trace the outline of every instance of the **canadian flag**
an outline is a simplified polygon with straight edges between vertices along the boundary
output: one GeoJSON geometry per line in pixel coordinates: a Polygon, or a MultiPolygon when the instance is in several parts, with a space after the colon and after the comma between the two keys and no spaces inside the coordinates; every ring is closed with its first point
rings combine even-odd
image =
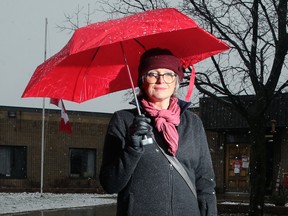
{"type": "Polygon", "coordinates": [[[62,99],[58,99],[52,98],[50,99],[50,103],[55,105],[59,107],[60,109],[61,107],[61,118],[59,126],[59,130],[70,134],[72,133],[72,129],[69,121],[68,115],[67,113],[62,99]]]}

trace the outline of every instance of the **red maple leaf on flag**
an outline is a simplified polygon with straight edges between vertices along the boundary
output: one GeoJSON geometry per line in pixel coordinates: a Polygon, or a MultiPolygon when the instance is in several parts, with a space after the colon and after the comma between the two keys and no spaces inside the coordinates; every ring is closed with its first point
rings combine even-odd
{"type": "Polygon", "coordinates": [[[59,107],[61,110],[61,119],[59,125],[59,130],[70,134],[72,133],[72,129],[69,121],[68,115],[67,113],[62,99],[58,99],[52,98],[50,99],[50,103],[55,105],[59,107]]]}

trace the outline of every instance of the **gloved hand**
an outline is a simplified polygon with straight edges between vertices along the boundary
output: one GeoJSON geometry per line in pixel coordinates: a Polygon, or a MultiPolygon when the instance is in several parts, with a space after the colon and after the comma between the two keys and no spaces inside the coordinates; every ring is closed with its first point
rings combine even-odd
{"type": "Polygon", "coordinates": [[[143,147],[141,142],[144,138],[145,134],[147,136],[151,136],[153,128],[152,127],[149,123],[151,122],[151,119],[148,118],[143,115],[139,115],[134,118],[133,123],[130,127],[129,130],[130,137],[131,143],[130,141],[130,146],[136,150],[138,150],[142,148],[143,147]]]}
{"type": "Polygon", "coordinates": [[[217,209],[216,198],[213,197],[215,196],[210,197],[206,197],[206,198],[199,196],[198,197],[198,204],[201,216],[217,216],[217,209]]]}

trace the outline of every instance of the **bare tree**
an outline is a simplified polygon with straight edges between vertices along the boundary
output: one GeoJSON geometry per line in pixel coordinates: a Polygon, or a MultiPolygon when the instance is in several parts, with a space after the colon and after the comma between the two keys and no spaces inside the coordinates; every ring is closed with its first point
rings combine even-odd
{"type": "MultiPolygon", "coordinates": [[[[195,82],[197,89],[202,93],[221,101],[222,103],[232,107],[246,119],[250,129],[251,135],[251,158],[250,167],[251,171],[250,178],[251,187],[250,194],[250,215],[263,215],[264,199],[265,194],[266,162],[265,134],[266,130],[265,113],[269,105],[275,96],[287,91],[288,82],[287,69],[285,62],[285,58],[287,58],[288,44],[287,21],[287,0],[256,0],[250,1],[234,0],[230,1],[222,0],[208,0],[186,1],[178,8],[195,19],[206,29],[229,44],[231,48],[229,52],[211,58],[212,62],[211,67],[205,67],[205,72],[198,71],[195,82]],[[249,95],[253,98],[248,102],[242,99],[244,95],[249,95]],[[225,100],[221,96],[225,96],[225,100]]],[[[149,9],[155,9],[161,7],[169,7],[167,1],[130,1],[118,0],[114,5],[104,0],[100,2],[106,6],[105,11],[108,13],[115,13],[123,15],[129,14],[149,9]]],[[[183,85],[188,85],[189,81],[183,85]]]]}
{"type": "Polygon", "coordinates": [[[160,8],[166,8],[170,6],[170,2],[163,0],[136,0],[132,1],[128,0],[116,0],[112,1],[106,0],[98,0],[97,2],[100,6],[100,10],[104,11],[106,13],[111,15],[112,16],[130,15],[136,13],[140,11],[144,11],[149,10],[160,8]]]}
{"type": "Polygon", "coordinates": [[[64,24],[62,25],[57,25],[56,27],[61,31],[68,31],[68,34],[73,33],[74,31],[82,26],[87,25],[92,23],[91,17],[94,13],[95,15],[96,10],[94,8],[91,12],[90,4],[88,4],[87,6],[87,10],[84,6],[78,6],[74,13],[72,14],[64,14],[65,18],[64,24]]]}
{"type": "Polygon", "coordinates": [[[263,215],[264,200],[265,192],[266,166],[266,149],[265,145],[266,141],[265,136],[266,130],[265,113],[267,109],[274,97],[287,90],[287,75],[282,72],[287,70],[287,65],[285,65],[285,58],[287,58],[288,44],[287,21],[287,0],[259,0],[249,1],[235,0],[228,3],[224,0],[212,1],[194,1],[190,0],[185,2],[184,7],[186,12],[191,15],[198,17],[203,25],[212,32],[215,33],[230,44],[231,50],[227,58],[219,64],[219,59],[212,58],[214,69],[204,73],[198,73],[196,81],[196,86],[199,91],[224,103],[232,107],[237,111],[247,120],[251,133],[251,147],[250,182],[251,186],[250,195],[250,215],[263,215]],[[246,94],[252,95],[253,98],[248,102],[243,100],[241,96],[246,94]],[[221,100],[224,98],[218,96],[227,96],[230,100],[221,100]]]}

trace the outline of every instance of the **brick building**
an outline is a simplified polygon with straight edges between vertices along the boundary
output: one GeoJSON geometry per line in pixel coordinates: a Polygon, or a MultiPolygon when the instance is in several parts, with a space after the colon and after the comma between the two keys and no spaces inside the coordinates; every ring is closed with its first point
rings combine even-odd
{"type": "MultiPolygon", "coordinates": [[[[68,112],[69,118],[72,125],[73,134],[67,134],[59,131],[60,110],[46,110],[45,121],[44,146],[43,191],[59,191],[71,188],[75,191],[79,190],[83,191],[87,188],[96,192],[100,185],[97,179],[100,168],[104,138],[108,122],[111,118],[111,114],[84,112],[68,112]]],[[[0,110],[0,190],[5,191],[26,191],[39,190],[41,181],[41,154],[42,132],[42,109],[38,109],[14,107],[6,107],[2,106],[0,110]]]]}
{"type": "MultiPolygon", "coordinates": [[[[208,97],[200,99],[200,115],[204,125],[211,151],[214,168],[216,176],[217,190],[218,194],[229,193],[249,193],[249,170],[250,150],[249,129],[247,123],[244,118],[230,107],[226,107],[221,103],[208,97]]],[[[281,94],[273,100],[266,113],[266,144],[266,168],[267,170],[266,180],[266,195],[270,195],[275,190],[277,178],[281,181],[288,175],[288,94],[281,94]]],[[[242,100],[249,101],[253,99],[253,97],[243,95],[242,100]]]]}

